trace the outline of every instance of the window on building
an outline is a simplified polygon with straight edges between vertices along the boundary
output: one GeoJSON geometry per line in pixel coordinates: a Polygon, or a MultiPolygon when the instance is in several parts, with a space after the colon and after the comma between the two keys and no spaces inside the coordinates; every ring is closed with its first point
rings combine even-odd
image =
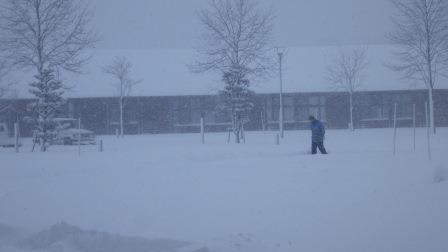
{"type": "Polygon", "coordinates": [[[218,109],[214,113],[214,123],[229,123],[231,120],[231,118],[228,112],[227,111],[218,109]]]}
{"type": "Polygon", "coordinates": [[[75,118],[75,110],[73,102],[69,102],[68,105],[68,114],[69,118],[75,118]]]}
{"type": "Polygon", "coordinates": [[[267,103],[267,120],[270,122],[278,122],[279,120],[279,98],[277,97],[269,97],[267,103]]]}
{"type": "Polygon", "coordinates": [[[114,107],[110,108],[110,113],[111,119],[110,117],[111,124],[117,124],[120,120],[120,111],[118,106],[112,106],[114,107]]]}
{"type": "Polygon", "coordinates": [[[191,111],[191,118],[190,123],[195,124],[199,124],[202,116],[203,116],[202,112],[203,111],[199,110],[196,109],[191,111]]]}
{"type": "Polygon", "coordinates": [[[192,98],[190,102],[191,104],[191,119],[190,123],[195,124],[196,124],[200,123],[201,117],[205,116],[204,115],[201,106],[201,102],[200,98],[192,98]]]}
{"type": "Polygon", "coordinates": [[[287,121],[294,121],[295,115],[295,110],[294,97],[285,97],[284,102],[284,120],[287,121]]]}
{"type": "Polygon", "coordinates": [[[204,122],[207,124],[212,124],[216,122],[215,113],[214,111],[208,111],[203,114],[204,118],[204,122]]]}
{"type": "MultiPolygon", "coordinates": [[[[324,96],[320,96],[316,95],[312,96],[307,96],[303,95],[298,97],[290,96],[286,96],[284,99],[284,120],[291,122],[293,121],[298,122],[304,122],[308,121],[308,117],[312,115],[321,120],[326,121],[326,113],[325,109],[326,100],[324,96]]],[[[267,106],[267,120],[270,122],[277,122],[279,113],[279,104],[278,97],[272,97],[268,99],[267,106]]]]}
{"type": "Polygon", "coordinates": [[[185,100],[178,100],[176,106],[177,108],[175,112],[175,117],[177,117],[177,120],[178,124],[189,124],[191,123],[190,104],[189,100],[185,100]]]}
{"type": "Polygon", "coordinates": [[[217,103],[215,99],[211,97],[205,97],[201,99],[202,115],[204,118],[204,122],[207,124],[212,124],[216,123],[216,117],[217,103]]]}
{"type": "Polygon", "coordinates": [[[130,107],[130,109],[127,109],[125,115],[126,124],[127,123],[134,123],[138,121],[138,119],[137,110],[134,108],[130,107]]]}
{"type": "Polygon", "coordinates": [[[321,96],[320,99],[320,104],[321,106],[325,106],[326,104],[326,97],[325,96],[321,96]]]}
{"type": "Polygon", "coordinates": [[[304,122],[308,121],[309,114],[309,110],[308,107],[300,107],[297,109],[296,120],[300,122],[304,122]]]}
{"type": "Polygon", "coordinates": [[[320,120],[324,121],[328,120],[327,119],[326,115],[327,116],[325,107],[320,107],[320,120]]]}
{"type": "Polygon", "coordinates": [[[363,109],[363,111],[362,115],[363,119],[383,119],[388,118],[388,114],[387,111],[383,105],[371,105],[373,106],[368,106],[363,109]]]}
{"type": "Polygon", "coordinates": [[[413,101],[411,96],[409,95],[404,95],[400,97],[399,96],[399,101],[397,111],[397,116],[400,118],[412,118],[413,116],[413,101]]]}
{"type": "Polygon", "coordinates": [[[305,96],[299,96],[297,99],[297,104],[300,106],[308,106],[309,104],[309,99],[305,96]]]}
{"type": "Polygon", "coordinates": [[[309,99],[309,104],[307,105],[315,106],[319,106],[321,102],[321,100],[319,96],[310,96],[309,99]]]}

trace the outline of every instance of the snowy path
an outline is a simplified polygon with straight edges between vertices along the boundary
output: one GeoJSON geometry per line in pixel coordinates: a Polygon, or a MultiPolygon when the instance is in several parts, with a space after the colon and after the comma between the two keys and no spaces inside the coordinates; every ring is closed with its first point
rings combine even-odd
{"type": "Polygon", "coordinates": [[[286,132],[287,137],[281,146],[275,146],[273,132],[249,133],[247,145],[226,145],[226,134],[212,134],[207,136],[207,145],[201,145],[199,135],[163,135],[131,136],[124,139],[104,138],[105,152],[99,154],[94,147],[84,147],[80,158],[75,147],[57,147],[45,154],[24,152],[31,147],[27,144],[22,153],[16,154],[7,149],[0,150],[0,223],[39,230],[62,220],[85,228],[154,238],[162,237],[204,242],[238,233],[249,233],[262,240],[271,251],[419,251],[440,252],[448,250],[448,182],[433,183],[435,168],[448,170],[448,129],[441,129],[433,142],[434,160],[430,162],[426,159],[425,131],[418,129],[418,152],[412,150],[412,132],[408,129],[399,129],[398,156],[392,157],[392,131],[388,129],[360,130],[354,133],[346,131],[328,131],[327,146],[331,154],[327,156],[308,156],[309,132],[286,132]]]}

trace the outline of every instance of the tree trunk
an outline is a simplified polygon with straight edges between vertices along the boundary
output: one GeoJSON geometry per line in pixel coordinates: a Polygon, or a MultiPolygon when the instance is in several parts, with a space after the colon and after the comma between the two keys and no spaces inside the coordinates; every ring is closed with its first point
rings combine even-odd
{"type": "MultiPolygon", "coordinates": [[[[44,121],[41,122],[43,122],[41,136],[41,152],[46,152],[47,150],[47,131],[46,126],[44,121]]],[[[46,120],[45,118],[44,120],[46,120]]]]}
{"type": "MultiPolygon", "coordinates": [[[[38,124],[41,124],[37,127],[42,131],[38,133],[42,134],[40,136],[41,152],[46,152],[47,150],[47,144],[48,138],[47,125],[48,115],[46,110],[47,108],[42,105],[38,105],[39,115],[40,120],[39,120],[38,124]]],[[[40,101],[43,105],[43,101],[41,100],[40,101]]]]}
{"type": "Polygon", "coordinates": [[[123,137],[124,135],[124,130],[123,113],[124,111],[122,110],[124,109],[123,106],[123,97],[120,97],[120,136],[123,137]]]}
{"type": "Polygon", "coordinates": [[[238,116],[236,112],[234,112],[232,117],[233,119],[233,130],[235,137],[235,143],[240,144],[241,140],[240,135],[240,124],[238,116]]]}
{"type": "Polygon", "coordinates": [[[353,93],[350,92],[349,95],[350,103],[349,107],[350,105],[350,130],[353,131],[354,131],[354,127],[353,112],[354,107],[353,100],[353,93]]]}
{"type": "Polygon", "coordinates": [[[241,128],[239,127],[239,123],[237,119],[235,126],[234,132],[235,136],[235,142],[238,144],[242,143],[241,142],[241,128]]]}
{"type": "Polygon", "coordinates": [[[241,142],[240,133],[240,129],[237,129],[235,132],[235,140],[237,144],[240,144],[241,142]]]}
{"type": "Polygon", "coordinates": [[[431,86],[429,89],[429,113],[430,127],[432,130],[434,135],[435,134],[436,134],[435,120],[434,105],[433,93],[433,89],[431,86]]]}

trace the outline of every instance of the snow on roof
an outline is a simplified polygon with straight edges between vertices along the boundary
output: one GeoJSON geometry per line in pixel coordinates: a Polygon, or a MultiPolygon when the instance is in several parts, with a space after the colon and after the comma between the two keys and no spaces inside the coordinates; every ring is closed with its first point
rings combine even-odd
{"type": "MultiPolygon", "coordinates": [[[[115,81],[101,70],[104,66],[110,64],[116,56],[125,56],[133,63],[132,77],[143,81],[134,88],[132,95],[137,96],[165,96],[188,95],[203,95],[216,94],[222,86],[220,75],[212,73],[197,74],[190,71],[188,65],[193,63],[196,54],[194,50],[171,49],[159,49],[157,50],[96,50],[92,59],[84,68],[84,74],[80,75],[65,73],[61,78],[66,84],[72,87],[65,95],[69,97],[106,97],[116,95],[116,90],[111,84],[115,81]]],[[[286,49],[284,65],[284,92],[322,92],[335,90],[329,83],[325,76],[326,70],[332,59],[336,55],[342,50],[350,50],[353,46],[333,47],[296,47],[286,49]]],[[[366,47],[367,59],[369,63],[364,75],[364,80],[360,90],[364,91],[393,90],[423,89],[424,85],[417,82],[402,79],[399,75],[388,68],[387,64],[392,62],[393,58],[394,46],[388,45],[375,45],[366,47]]],[[[258,93],[277,93],[279,88],[277,75],[261,81],[252,82],[253,89],[258,93]]],[[[31,78],[25,78],[19,86],[19,97],[29,97],[28,88],[25,83],[31,82],[31,78]]],[[[441,80],[437,88],[448,88],[447,81],[441,80]]]]}

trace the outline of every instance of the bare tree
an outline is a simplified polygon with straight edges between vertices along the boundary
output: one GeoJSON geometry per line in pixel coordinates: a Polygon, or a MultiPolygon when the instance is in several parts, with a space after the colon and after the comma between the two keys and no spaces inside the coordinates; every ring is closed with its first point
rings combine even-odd
{"type": "Polygon", "coordinates": [[[14,65],[21,67],[34,67],[39,75],[46,69],[63,69],[72,72],[80,72],[83,65],[90,57],[88,55],[84,55],[85,49],[92,47],[96,41],[96,37],[93,31],[89,29],[89,24],[91,20],[91,14],[87,5],[81,0],[5,0],[6,3],[1,7],[1,28],[3,33],[1,38],[2,48],[6,55],[14,65]]]}
{"type": "Polygon", "coordinates": [[[448,64],[448,2],[445,0],[391,0],[397,11],[394,20],[396,28],[394,32],[389,35],[391,41],[401,46],[401,50],[396,55],[399,63],[393,65],[392,69],[402,73],[405,78],[418,80],[423,82],[428,90],[430,118],[430,124],[435,134],[435,122],[433,92],[436,86],[438,78],[442,75],[446,75],[448,64]]]}
{"type": "Polygon", "coordinates": [[[358,48],[350,51],[341,51],[338,55],[333,58],[331,65],[327,66],[327,78],[335,89],[343,90],[349,94],[349,104],[350,124],[350,128],[353,132],[354,128],[354,119],[353,113],[355,104],[354,101],[355,92],[357,91],[362,84],[363,73],[366,68],[368,64],[366,54],[366,48],[358,48]]]}
{"type": "Polygon", "coordinates": [[[230,113],[237,144],[239,143],[243,133],[242,130],[247,110],[251,108],[250,103],[247,99],[250,92],[250,80],[265,76],[273,67],[273,61],[269,51],[273,49],[269,47],[271,41],[273,17],[272,11],[266,11],[260,8],[255,0],[210,0],[210,6],[198,14],[205,31],[200,39],[204,42],[198,48],[199,59],[193,66],[193,70],[197,72],[213,71],[221,74],[225,87],[223,92],[226,99],[227,108],[230,113]]]}
{"type": "MultiPolygon", "coordinates": [[[[49,121],[53,116],[46,113],[50,111],[57,111],[52,107],[56,104],[52,101],[59,95],[62,96],[64,87],[56,78],[54,72],[58,73],[62,70],[79,73],[83,65],[90,57],[84,53],[87,48],[92,47],[95,41],[95,35],[89,28],[91,16],[87,5],[83,4],[82,0],[5,0],[0,11],[0,25],[1,31],[0,46],[6,57],[10,60],[10,64],[18,68],[33,68],[37,71],[35,76],[36,82],[31,83],[32,89],[31,93],[38,98],[36,116],[47,115],[47,118],[37,118],[38,124],[44,123],[48,126],[42,125],[36,125],[37,132],[44,128],[49,132],[48,125],[52,125],[49,121]],[[41,85],[53,85],[47,87],[41,85]],[[54,90],[56,87],[62,90],[54,90]]],[[[45,138],[38,141],[46,143],[50,136],[39,132],[38,136],[45,138]]],[[[45,151],[46,147],[40,148],[45,151]]]]}
{"type": "Polygon", "coordinates": [[[104,67],[103,70],[106,73],[112,76],[116,81],[113,85],[116,89],[119,101],[120,117],[120,134],[123,138],[124,134],[124,111],[126,104],[126,100],[131,94],[132,90],[134,86],[141,82],[141,80],[134,80],[131,76],[132,63],[125,57],[116,57],[111,64],[104,67]]]}

